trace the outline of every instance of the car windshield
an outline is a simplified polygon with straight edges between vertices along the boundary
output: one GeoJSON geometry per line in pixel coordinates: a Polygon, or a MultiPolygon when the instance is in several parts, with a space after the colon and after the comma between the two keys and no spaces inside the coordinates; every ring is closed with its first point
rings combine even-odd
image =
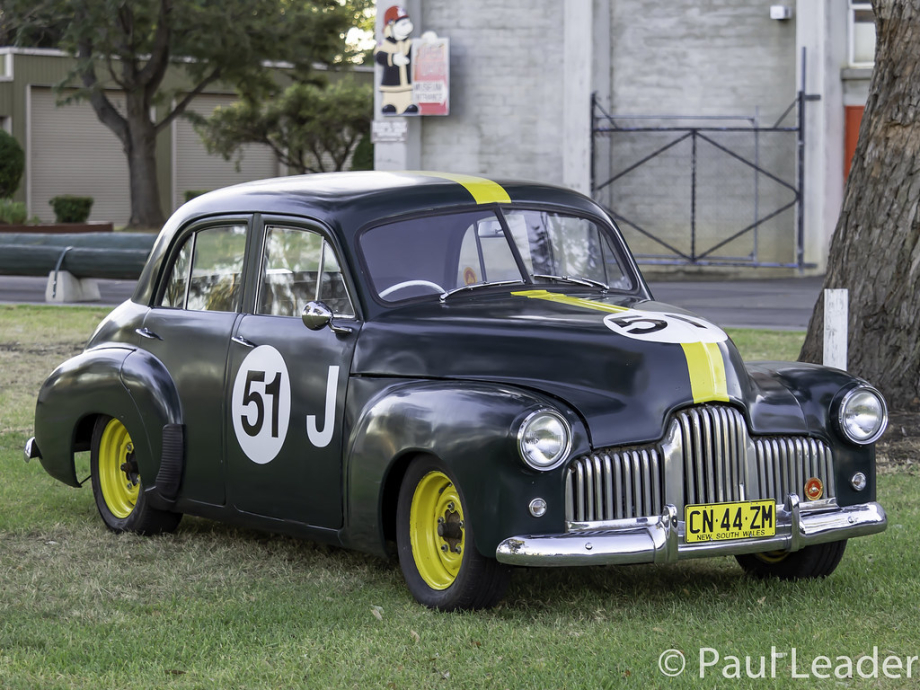
{"type": "Polygon", "coordinates": [[[373,288],[382,300],[391,303],[426,296],[438,296],[465,288],[508,282],[568,284],[595,289],[631,290],[634,286],[622,265],[613,240],[601,226],[589,219],[556,212],[515,209],[503,211],[501,217],[491,210],[475,211],[402,220],[372,228],[361,237],[360,245],[373,288]]]}

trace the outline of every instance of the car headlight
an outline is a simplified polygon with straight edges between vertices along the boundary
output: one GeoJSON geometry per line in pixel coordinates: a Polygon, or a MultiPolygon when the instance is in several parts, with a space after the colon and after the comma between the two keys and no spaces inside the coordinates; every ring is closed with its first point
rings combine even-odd
{"type": "Polygon", "coordinates": [[[567,421],[558,413],[548,410],[540,410],[529,415],[523,422],[518,433],[519,450],[522,458],[529,466],[539,470],[547,470],[555,468],[565,460],[571,447],[572,435],[567,421]]]}
{"type": "Polygon", "coordinates": [[[869,444],[877,440],[885,430],[888,418],[886,403],[879,392],[869,387],[862,386],[855,388],[847,393],[840,404],[838,415],[838,420],[840,428],[848,439],[854,443],[862,445],[869,444]]]}

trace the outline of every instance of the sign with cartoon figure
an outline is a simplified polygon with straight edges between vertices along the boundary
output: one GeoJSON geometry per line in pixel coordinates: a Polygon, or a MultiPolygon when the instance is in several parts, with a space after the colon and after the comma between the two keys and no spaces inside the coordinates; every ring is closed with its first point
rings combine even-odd
{"type": "Polygon", "coordinates": [[[408,13],[402,6],[393,5],[386,10],[383,18],[382,39],[378,44],[375,53],[375,62],[382,67],[378,72],[378,88],[382,95],[381,113],[388,116],[449,115],[449,39],[440,38],[433,32],[426,32],[421,39],[409,38],[415,28],[408,13]]]}
{"type": "Polygon", "coordinates": [[[414,41],[412,56],[414,99],[421,115],[449,115],[449,39],[440,37],[433,32],[425,32],[420,40],[414,41]]]}

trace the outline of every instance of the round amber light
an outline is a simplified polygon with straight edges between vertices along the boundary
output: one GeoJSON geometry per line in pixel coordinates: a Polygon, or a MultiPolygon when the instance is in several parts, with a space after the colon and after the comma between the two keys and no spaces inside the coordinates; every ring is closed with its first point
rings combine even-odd
{"type": "Polygon", "coordinates": [[[804,487],[804,493],[807,500],[812,501],[820,499],[824,493],[824,486],[822,481],[816,477],[811,477],[806,483],[804,487]]]}

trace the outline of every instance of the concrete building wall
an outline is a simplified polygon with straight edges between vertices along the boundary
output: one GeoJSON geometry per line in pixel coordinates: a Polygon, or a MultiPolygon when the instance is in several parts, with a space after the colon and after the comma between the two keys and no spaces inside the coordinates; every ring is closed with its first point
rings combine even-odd
{"type": "Polygon", "coordinates": [[[761,121],[773,123],[794,99],[796,91],[795,56],[796,43],[795,20],[778,21],[770,18],[769,3],[759,3],[748,0],[613,0],[610,21],[610,39],[612,58],[610,107],[618,114],[633,114],[715,116],[753,116],[759,107],[761,121]]]}
{"type": "Polygon", "coordinates": [[[428,169],[510,178],[533,179],[562,184],[563,152],[559,144],[563,125],[563,3],[541,1],[523,5],[515,0],[470,0],[460,3],[450,0],[433,0],[424,3],[423,23],[417,30],[432,30],[451,39],[451,76],[450,117],[426,117],[422,123],[421,167],[428,169]]]}
{"type": "MultiPolygon", "coordinates": [[[[738,0],[613,0],[610,17],[611,85],[608,97],[598,100],[614,120],[602,123],[612,129],[672,128],[676,131],[613,132],[595,139],[595,197],[615,212],[634,252],[654,261],[669,261],[684,255],[714,261],[788,263],[796,260],[796,213],[792,206],[796,192],[776,179],[794,187],[796,170],[796,138],[794,133],[753,133],[754,128],[772,127],[796,100],[796,33],[794,20],[771,20],[768,6],[738,0]],[[698,137],[676,127],[704,128],[698,137]],[[604,183],[622,174],[607,187],[604,183]],[[659,150],[661,154],[642,162],[659,150]]],[[[780,124],[795,127],[795,109],[780,124]]]]}

